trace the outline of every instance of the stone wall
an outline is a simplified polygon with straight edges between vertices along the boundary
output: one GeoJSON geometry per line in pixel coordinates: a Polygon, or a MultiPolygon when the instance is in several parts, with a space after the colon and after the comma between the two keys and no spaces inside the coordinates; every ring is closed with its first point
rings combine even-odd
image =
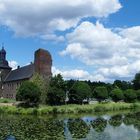
{"type": "Polygon", "coordinates": [[[5,98],[9,98],[16,99],[17,88],[18,89],[19,88],[23,81],[26,81],[24,80],[20,80],[18,81],[8,82],[3,84],[3,90],[2,97],[5,98]]]}

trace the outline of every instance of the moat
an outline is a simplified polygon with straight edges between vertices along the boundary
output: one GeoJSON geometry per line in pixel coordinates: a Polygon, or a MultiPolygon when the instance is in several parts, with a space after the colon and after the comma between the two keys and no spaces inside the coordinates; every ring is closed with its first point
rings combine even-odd
{"type": "Polygon", "coordinates": [[[84,114],[78,115],[52,116],[48,117],[46,116],[42,117],[32,116],[8,115],[4,114],[0,116],[0,139],[2,140],[9,136],[12,136],[16,138],[16,140],[79,140],[77,139],[84,140],[116,140],[120,139],[125,140],[139,140],[140,138],[140,112],[127,112],[127,113],[104,115],[84,114]]]}

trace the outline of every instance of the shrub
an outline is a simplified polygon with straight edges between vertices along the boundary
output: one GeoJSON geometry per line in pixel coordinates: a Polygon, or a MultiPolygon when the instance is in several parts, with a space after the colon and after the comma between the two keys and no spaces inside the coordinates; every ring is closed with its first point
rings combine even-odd
{"type": "Polygon", "coordinates": [[[124,95],[121,89],[117,88],[111,91],[111,95],[112,99],[116,102],[116,101],[123,100],[124,99],[124,95]]]}
{"type": "Polygon", "coordinates": [[[19,88],[17,92],[16,99],[18,101],[22,101],[22,104],[20,104],[21,106],[26,107],[31,107],[38,106],[40,99],[41,92],[39,88],[35,83],[28,81],[27,81],[23,83],[19,88]]]}
{"type": "Polygon", "coordinates": [[[103,86],[98,86],[100,87],[96,87],[94,90],[94,93],[93,93],[95,97],[99,99],[99,101],[106,99],[107,99],[109,95],[108,94],[107,88],[103,86]]]}
{"type": "Polygon", "coordinates": [[[128,102],[134,102],[136,99],[137,98],[136,91],[132,89],[127,89],[129,90],[124,91],[125,101],[128,102]]]}

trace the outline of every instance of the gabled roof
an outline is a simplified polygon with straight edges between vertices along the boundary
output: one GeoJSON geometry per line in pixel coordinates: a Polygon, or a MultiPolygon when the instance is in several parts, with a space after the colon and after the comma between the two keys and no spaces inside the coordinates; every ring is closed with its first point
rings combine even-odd
{"type": "Polygon", "coordinates": [[[31,78],[34,72],[34,64],[30,64],[30,65],[25,66],[17,69],[10,72],[4,81],[4,82],[8,82],[22,80],[31,78]]]}

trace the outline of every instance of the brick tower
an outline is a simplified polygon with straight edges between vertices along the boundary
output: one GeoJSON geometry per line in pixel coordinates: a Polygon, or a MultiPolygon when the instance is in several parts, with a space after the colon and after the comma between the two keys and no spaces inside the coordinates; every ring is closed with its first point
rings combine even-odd
{"type": "Polygon", "coordinates": [[[52,58],[50,53],[46,50],[42,49],[38,49],[35,53],[34,66],[35,64],[35,72],[40,74],[45,80],[50,80],[50,79],[52,75],[51,69],[52,65],[52,58]]]}

